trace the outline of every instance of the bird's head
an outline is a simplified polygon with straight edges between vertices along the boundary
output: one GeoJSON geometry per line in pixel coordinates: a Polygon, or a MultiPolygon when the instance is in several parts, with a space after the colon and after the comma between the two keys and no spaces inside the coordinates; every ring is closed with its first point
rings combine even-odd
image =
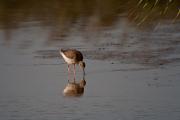
{"type": "Polygon", "coordinates": [[[79,65],[82,69],[84,69],[86,65],[85,66],[85,62],[81,61],[80,60],[79,65]]]}

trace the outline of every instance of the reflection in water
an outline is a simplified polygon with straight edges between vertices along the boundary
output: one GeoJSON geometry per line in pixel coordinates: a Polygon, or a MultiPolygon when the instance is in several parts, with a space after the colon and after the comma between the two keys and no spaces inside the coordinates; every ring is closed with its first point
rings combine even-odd
{"type": "Polygon", "coordinates": [[[68,79],[68,83],[63,91],[64,96],[82,96],[84,92],[84,88],[86,84],[86,82],[84,78],[78,82],[74,79],[74,81],[69,81],[68,79]]]}

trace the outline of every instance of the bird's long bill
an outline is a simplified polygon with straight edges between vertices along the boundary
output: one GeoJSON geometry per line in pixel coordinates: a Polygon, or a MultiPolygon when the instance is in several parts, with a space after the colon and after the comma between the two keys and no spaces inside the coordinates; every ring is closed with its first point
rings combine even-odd
{"type": "Polygon", "coordinates": [[[85,70],[83,68],[83,78],[84,78],[86,74],[85,75],[85,70]]]}

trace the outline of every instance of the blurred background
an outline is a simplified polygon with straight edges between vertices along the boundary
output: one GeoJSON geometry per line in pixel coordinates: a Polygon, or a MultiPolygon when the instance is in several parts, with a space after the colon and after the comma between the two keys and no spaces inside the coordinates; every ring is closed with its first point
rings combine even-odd
{"type": "Polygon", "coordinates": [[[38,51],[48,47],[55,48],[55,49],[65,47],[78,47],[81,49],[85,48],[84,52],[88,53],[86,57],[93,59],[106,59],[111,58],[119,60],[123,59],[124,57],[133,59],[131,54],[139,54],[132,56],[139,60],[139,58],[135,57],[142,53],[136,52],[139,51],[145,50],[149,60],[149,58],[157,57],[153,52],[157,53],[166,51],[166,49],[170,50],[169,47],[164,48],[165,46],[169,46],[170,44],[177,45],[179,42],[179,33],[180,29],[179,25],[180,15],[180,2],[177,0],[115,0],[93,0],[89,1],[81,0],[73,0],[69,1],[59,0],[37,0],[30,0],[26,1],[22,0],[0,0],[0,31],[1,45],[6,46],[13,46],[24,51],[29,50],[32,52],[38,52],[33,56],[50,57],[57,57],[57,51],[38,51]],[[98,50],[109,51],[108,54],[101,53],[101,55],[97,54],[92,55],[93,52],[98,50]],[[111,55],[111,51],[115,51],[115,55],[111,55]],[[106,57],[110,55],[113,57],[106,57]],[[128,53],[133,50],[134,52],[128,53]]]}

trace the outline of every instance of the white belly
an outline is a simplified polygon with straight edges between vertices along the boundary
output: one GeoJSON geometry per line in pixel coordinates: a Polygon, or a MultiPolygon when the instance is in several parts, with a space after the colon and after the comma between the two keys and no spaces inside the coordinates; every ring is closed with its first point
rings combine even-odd
{"type": "Polygon", "coordinates": [[[67,58],[61,51],[60,53],[64,59],[66,63],[67,62],[69,64],[74,64],[75,63],[73,59],[67,58]]]}

